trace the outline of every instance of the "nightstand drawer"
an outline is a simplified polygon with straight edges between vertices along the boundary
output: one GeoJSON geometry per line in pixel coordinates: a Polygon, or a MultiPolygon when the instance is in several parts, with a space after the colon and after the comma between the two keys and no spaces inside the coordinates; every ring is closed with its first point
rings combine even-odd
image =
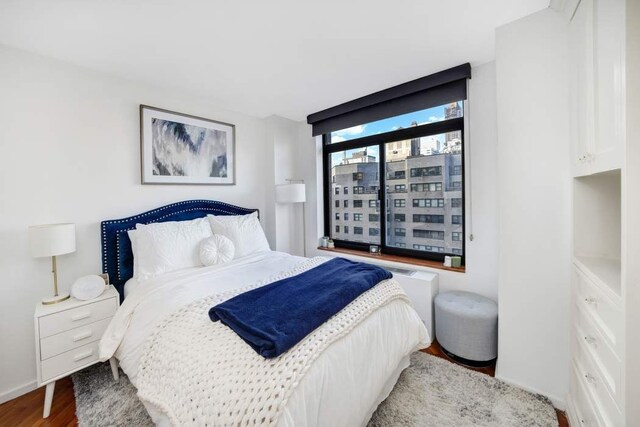
{"type": "Polygon", "coordinates": [[[118,308],[118,302],[116,298],[110,298],[105,300],[89,304],[52,314],[40,317],[39,323],[40,339],[85,325],[113,316],[118,308]]]}
{"type": "Polygon", "coordinates": [[[98,352],[99,340],[93,342],[50,358],[41,362],[42,368],[42,383],[51,379],[72,371],[76,370],[92,363],[98,360],[98,352]]]}
{"type": "Polygon", "coordinates": [[[41,360],[45,360],[49,358],[81,346],[100,339],[110,322],[112,317],[105,319],[83,326],[76,328],[42,339],[40,344],[41,354],[41,360]]]}

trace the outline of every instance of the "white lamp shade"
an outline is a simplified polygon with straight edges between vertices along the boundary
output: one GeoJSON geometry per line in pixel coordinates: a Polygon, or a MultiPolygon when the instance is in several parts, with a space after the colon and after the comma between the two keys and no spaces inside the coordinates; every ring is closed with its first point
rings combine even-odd
{"type": "Polygon", "coordinates": [[[29,226],[29,246],[32,257],[44,257],[55,256],[74,252],[76,249],[75,228],[75,224],[71,223],[53,224],[29,226]]]}
{"type": "Polygon", "coordinates": [[[276,202],[284,204],[291,203],[302,203],[306,201],[305,183],[292,183],[290,184],[276,185],[276,202]]]}

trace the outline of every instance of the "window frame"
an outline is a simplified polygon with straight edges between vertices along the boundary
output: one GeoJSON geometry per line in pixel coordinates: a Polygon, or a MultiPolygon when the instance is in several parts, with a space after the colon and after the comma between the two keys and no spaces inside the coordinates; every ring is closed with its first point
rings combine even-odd
{"type": "MultiPolygon", "coordinates": [[[[377,145],[379,147],[378,170],[379,188],[377,192],[378,207],[380,212],[379,233],[380,242],[378,245],[384,253],[420,259],[443,261],[446,255],[455,255],[451,252],[427,252],[413,249],[390,246],[386,244],[386,239],[388,224],[387,215],[387,184],[393,185],[393,181],[386,178],[386,153],[385,144],[414,138],[444,134],[451,132],[460,132],[462,142],[461,147],[461,166],[462,170],[461,179],[462,219],[461,230],[462,236],[466,235],[466,184],[466,156],[465,121],[468,108],[465,100],[461,100],[465,113],[463,117],[415,126],[350,140],[332,143],[330,133],[322,134],[322,156],[325,235],[331,236],[331,199],[333,190],[331,184],[331,154],[334,153],[377,145]]],[[[335,246],[341,248],[368,251],[371,244],[362,242],[334,239],[335,246]]],[[[462,265],[465,265],[466,249],[466,238],[462,238],[462,265]]],[[[444,176],[445,171],[443,166],[440,176],[444,176]]],[[[410,169],[404,175],[410,175],[410,169]]],[[[442,191],[446,190],[443,182],[442,191]]],[[[392,218],[391,222],[396,223],[392,218]]]]}

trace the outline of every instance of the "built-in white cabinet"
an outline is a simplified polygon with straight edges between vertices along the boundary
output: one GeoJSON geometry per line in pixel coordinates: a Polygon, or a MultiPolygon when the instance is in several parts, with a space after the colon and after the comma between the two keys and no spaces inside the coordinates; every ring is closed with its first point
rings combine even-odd
{"type": "Polygon", "coordinates": [[[623,159],[625,84],[625,0],[580,0],[569,25],[569,47],[570,57],[569,66],[571,91],[572,133],[572,168],[573,176],[583,176],[621,168],[623,159]]]}

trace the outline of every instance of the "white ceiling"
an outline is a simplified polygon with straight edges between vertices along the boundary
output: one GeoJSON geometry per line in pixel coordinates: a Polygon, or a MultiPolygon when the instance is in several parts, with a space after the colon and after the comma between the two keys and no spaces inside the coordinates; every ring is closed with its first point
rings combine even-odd
{"type": "Polygon", "coordinates": [[[225,108],[261,117],[275,114],[301,121],[308,114],[401,83],[466,62],[477,65],[494,59],[494,28],[547,7],[550,0],[321,0],[181,0],[0,0],[0,43],[52,57],[121,77],[182,91],[207,98],[225,108]]]}

